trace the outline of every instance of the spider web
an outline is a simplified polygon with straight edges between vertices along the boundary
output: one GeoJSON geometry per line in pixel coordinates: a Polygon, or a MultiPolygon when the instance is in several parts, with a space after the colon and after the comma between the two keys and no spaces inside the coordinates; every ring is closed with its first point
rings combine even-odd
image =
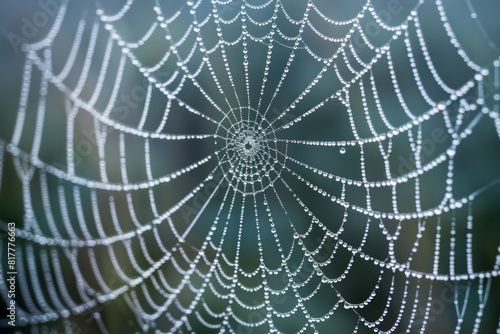
{"type": "MultiPolygon", "coordinates": [[[[92,4],[63,1],[44,40],[22,46],[25,58],[19,104],[11,138],[0,143],[0,164],[3,177],[2,203],[6,203],[6,183],[21,190],[22,215],[16,231],[18,325],[29,327],[32,332],[198,332],[263,333],[267,332],[352,333],[500,332],[498,296],[500,270],[498,208],[500,157],[500,52],[493,34],[499,27],[489,22],[485,10],[477,11],[470,0],[453,3],[438,1],[356,1],[346,4],[339,1],[243,0],[157,1],[153,4],[130,0],[124,3],[92,4]]],[[[6,282],[0,281],[1,295],[8,304],[6,282]]],[[[1,239],[2,256],[6,259],[6,239],[1,239]]]]}

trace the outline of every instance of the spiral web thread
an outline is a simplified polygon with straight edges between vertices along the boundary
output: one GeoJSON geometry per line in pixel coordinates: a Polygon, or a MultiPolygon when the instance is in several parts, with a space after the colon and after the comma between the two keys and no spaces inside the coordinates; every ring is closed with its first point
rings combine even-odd
{"type": "MultiPolygon", "coordinates": [[[[468,0],[468,23],[475,38],[486,45],[484,59],[476,60],[446,14],[448,7],[439,0],[405,4],[401,21],[389,25],[373,2],[360,3],[350,19],[334,20],[334,11],[320,1],[217,1],[158,2],[154,5],[129,0],[115,13],[99,7],[87,10],[76,24],[68,13],[75,2],[63,1],[47,37],[23,48],[26,58],[16,122],[11,140],[0,145],[1,166],[12,163],[22,189],[24,226],[17,228],[18,321],[36,333],[54,328],[75,333],[81,325],[94,325],[102,332],[112,331],[101,314],[122,300],[135,317],[127,323],[145,332],[325,332],[341,323],[344,332],[425,333],[434,318],[436,292],[448,288],[454,332],[479,332],[486,316],[499,327],[498,308],[485,312],[491,288],[500,273],[500,250],[493,244],[494,262],[489,268],[475,268],[474,200],[497,183],[494,177],[481,188],[456,195],[455,157],[480,124],[491,130],[496,142],[500,137],[500,65],[499,51],[468,0]],[[428,41],[430,34],[421,24],[432,18],[462,66],[454,70],[465,73],[460,85],[450,84],[428,41]],[[157,166],[158,145],[210,148],[199,158],[165,172],[157,166]],[[135,108],[133,122],[115,113],[119,97],[127,90],[125,77],[130,73],[146,80],[144,98],[135,108]],[[96,175],[85,173],[76,160],[79,117],[89,119],[98,152],[86,162],[95,167],[96,175]],[[343,115],[344,138],[318,140],[317,133],[307,122],[318,114],[343,115]],[[429,156],[424,156],[427,123],[437,121],[450,139],[429,156]],[[63,164],[43,158],[46,136],[64,137],[63,164]],[[208,132],[178,134],[168,130],[175,115],[186,115],[208,132]],[[134,22],[137,9],[149,14],[140,38],[133,40],[120,30],[123,22],[134,22]],[[424,204],[422,188],[427,176],[442,169],[443,175],[433,188],[441,196],[434,205],[424,204]],[[397,173],[399,141],[408,144],[414,164],[403,173],[397,173]],[[194,174],[202,175],[201,181],[177,195],[176,187],[194,174]],[[301,81],[291,76],[298,64],[313,64],[301,81]],[[406,228],[410,228],[409,251],[400,251],[398,245],[406,228]],[[157,47],[162,56],[149,65],[144,49],[157,47]],[[51,117],[63,118],[66,129],[47,130],[51,117]],[[341,168],[347,158],[357,169],[357,178],[341,168]],[[176,198],[167,208],[162,203],[165,189],[176,198]],[[205,193],[205,201],[193,211],[191,201],[205,193]],[[57,39],[63,34],[73,34],[71,47],[57,39]],[[431,266],[420,270],[419,258],[431,257],[431,266]],[[53,100],[61,101],[59,115],[48,107],[53,100]],[[62,67],[52,61],[58,51],[64,53],[62,67]],[[352,292],[355,285],[367,290],[363,297],[352,292]],[[251,256],[258,261],[250,270],[244,264],[251,256]],[[370,177],[372,169],[382,169],[381,178],[370,177]],[[365,268],[366,280],[355,268],[365,268]],[[378,247],[367,247],[373,237],[378,247]],[[303,153],[320,151],[321,157],[303,153]],[[380,163],[369,164],[374,155],[380,163]],[[390,203],[381,210],[380,201],[390,203]],[[388,95],[395,103],[387,106],[388,95]]],[[[0,287],[6,301],[7,287],[2,280],[0,287]]],[[[327,133],[325,138],[337,138],[336,134],[327,133]]]]}

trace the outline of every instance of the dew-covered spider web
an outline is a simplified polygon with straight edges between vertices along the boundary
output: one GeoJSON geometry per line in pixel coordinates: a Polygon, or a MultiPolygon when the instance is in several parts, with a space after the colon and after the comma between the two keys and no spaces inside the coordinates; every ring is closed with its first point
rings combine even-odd
{"type": "MultiPolygon", "coordinates": [[[[2,112],[10,126],[1,136],[0,157],[2,231],[7,231],[7,206],[20,208],[16,222],[17,330],[35,333],[278,333],[500,333],[500,48],[498,3],[469,0],[392,0],[348,1],[308,0],[78,1],[58,1],[44,38],[24,43],[17,57],[25,57],[21,80],[5,77],[18,85],[17,109],[2,112]]],[[[4,305],[9,303],[7,282],[2,279],[0,289],[4,305]]],[[[6,238],[0,238],[2,261],[6,264],[6,238]]]]}

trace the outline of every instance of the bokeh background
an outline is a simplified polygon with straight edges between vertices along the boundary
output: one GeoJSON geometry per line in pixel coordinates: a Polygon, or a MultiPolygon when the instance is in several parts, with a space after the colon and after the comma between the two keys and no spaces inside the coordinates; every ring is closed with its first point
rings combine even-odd
{"type": "MultiPolygon", "coordinates": [[[[437,225],[442,227],[440,273],[449,273],[450,231],[453,220],[456,226],[456,273],[465,273],[467,217],[473,215],[473,271],[490,272],[497,262],[500,231],[500,135],[492,119],[484,116],[458,148],[454,159],[453,196],[458,199],[480,191],[471,205],[429,218],[411,269],[432,273],[437,225]]],[[[26,229],[27,212],[19,169],[30,165],[29,159],[17,166],[6,147],[12,140],[18,114],[26,53],[22,51],[22,43],[33,43],[45,39],[54,21],[49,1],[21,1],[0,3],[0,140],[3,154],[0,185],[0,222],[16,222],[17,229],[26,229]]],[[[465,52],[479,65],[491,71],[484,77],[485,89],[483,102],[476,86],[461,98],[477,108],[463,114],[466,127],[484,107],[499,110],[493,62],[499,58],[499,1],[471,1],[478,15],[472,19],[468,1],[442,1],[450,23],[465,52]]],[[[213,224],[228,187],[215,158],[166,184],[154,187],[155,203],[160,214],[182,199],[216,169],[214,188],[220,180],[222,185],[205,207],[208,196],[192,198],[172,216],[172,224],[182,231],[202,211],[195,229],[183,243],[188,258],[193,258],[213,224]]],[[[346,106],[335,99],[287,130],[284,125],[343,87],[331,69],[326,76],[293,110],[274,123],[276,138],[289,140],[348,141],[355,140],[346,106]]],[[[372,0],[371,5],[391,27],[400,25],[416,7],[431,59],[448,86],[458,88],[476,75],[463,61],[445,31],[434,1],[397,1],[397,9],[384,16],[394,4],[372,0]]],[[[55,73],[60,71],[68,57],[81,19],[87,22],[81,47],[65,82],[70,88],[77,84],[94,22],[101,27],[95,50],[96,65],[90,66],[89,79],[79,96],[84,100],[91,98],[104,56],[108,34],[96,13],[96,6],[106,13],[117,13],[125,2],[115,0],[102,3],[70,1],[63,26],[51,48],[55,73]]],[[[74,309],[70,318],[43,321],[39,326],[17,327],[20,332],[48,331],[92,333],[105,330],[115,333],[168,330],[174,321],[165,315],[150,323],[142,323],[129,305],[131,292],[97,305],[83,312],[74,309]]],[[[411,307],[417,291],[421,294],[411,333],[416,332],[424,317],[427,294],[432,305],[427,323],[427,333],[452,333],[458,322],[452,295],[456,292],[462,302],[468,285],[471,290],[463,330],[470,333],[478,307],[478,279],[462,282],[434,282],[410,278],[406,300],[411,307]]],[[[17,262],[25,271],[38,274],[42,283],[38,288],[31,277],[27,285],[18,284],[18,308],[26,310],[30,295],[37,309],[43,309],[36,295],[51,293],[43,283],[43,254],[59,253],[63,277],[69,293],[75,301],[81,299],[75,265],[96,291],[100,291],[85,247],[43,246],[19,236],[16,242],[25,254],[34,254],[34,261],[17,262]]],[[[120,130],[96,128],[95,117],[83,110],[75,117],[74,134],[75,174],[86,180],[101,180],[99,151],[95,139],[96,129],[107,132],[105,157],[107,176],[110,183],[120,183],[120,130]]],[[[62,93],[50,84],[39,160],[62,171],[67,168],[67,101],[62,93]]],[[[328,147],[287,144],[288,156],[340,177],[361,180],[361,154],[358,146],[328,147]]],[[[312,315],[321,316],[338,300],[337,292],[352,303],[364,301],[377,283],[380,267],[357,259],[347,279],[329,289],[327,285],[306,304],[312,315]]],[[[152,175],[157,177],[188,166],[218,149],[220,144],[210,140],[150,141],[152,175]]],[[[223,251],[234,260],[241,211],[244,228],[239,263],[244,271],[253,271],[259,263],[253,199],[249,196],[242,212],[243,197],[238,195],[234,202],[234,214],[229,218],[223,251]]],[[[228,81],[221,55],[212,56],[213,71],[222,77],[220,94],[208,70],[196,78],[215,103],[223,106],[226,98],[235,106],[235,92],[242,101],[246,98],[242,43],[227,48],[228,62],[233,70],[233,84],[228,81]]],[[[127,62],[118,97],[109,119],[137,128],[147,97],[148,82],[132,63],[127,62]]],[[[274,121],[286,109],[324,67],[299,44],[292,69],[265,116],[274,121]]],[[[266,193],[283,249],[290,249],[294,240],[291,225],[301,233],[307,231],[312,221],[282,182],[277,182],[275,188],[289,212],[285,216],[270,187],[266,193]]],[[[371,321],[382,315],[394,276],[393,302],[380,329],[388,331],[397,319],[405,292],[405,275],[387,270],[381,275],[379,294],[360,315],[371,321]]],[[[416,86],[403,36],[389,45],[397,76],[409,109],[418,116],[430,109],[416,86]]],[[[281,177],[329,230],[336,231],[341,226],[345,208],[333,205],[285,171],[281,177]]],[[[401,125],[409,120],[395,95],[386,60],[379,62],[360,80],[370,88],[372,74],[390,124],[401,125]]],[[[117,232],[108,206],[112,195],[118,223],[123,233],[136,229],[129,214],[126,194],[110,191],[95,192],[106,236],[117,232]]],[[[425,145],[420,155],[423,165],[448,150],[452,142],[443,117],[432,117],[419,125],[425,145]]],[[[113,25],[125,41],[138,41],[155,19],[154,2],[134,3],[129,13],[113,25]]],[[[215,134],[218,126],[194,115],[174,100],[163,132],[171,134],[215,134]]],[[[47,175],[47,185],[56,224],[65,225],[60,211],[61,196],[66,199],[70,223],[80,234],[74,182],[47,175]]],[[[422,209],[434,208],[445,195],[447,164],[442,164],[419,177],[422,209]]],[[[250,65],[250,97],[252,108],[258,103],[268,44],[249,41],[248,54],[250,65]]],[[[275,43],[262,105],[268,106],[293,47],[293,41],[275,43]]],[[[144,138],[125,134],[129,182],[146,181],[144,138]]],[[[389,169],[395,178],[416,169],[408,137],[402,134],[393,138],[389,169]]],[[[26,121],[18,148],[31,152],[35,130],[41,71],[33,70],[26,121]]],[[[491,279],[491,290],[479,333],[494,333],[500,320],[500,285],[498,277],[491,279]]],[[[163,31],[132,52],[146,66],[157,64],[170,45],[163,31]]],[[[366,4],[360,0],[351,2],[318,0],[313,2],[325,13],[339,21],[352,19],[366,4]]],[[[352,333],[359,315],[341,307],[331,319],[316,326],[320,333],[352,333]]],[[[37,168],[30,186],[33,209],[41,234],[52,238],[40,187],[40,173],[37,168]]],[[[184,1],[164,1],[158,5],[167,16],[179,10],[186,16],[170,24],[168,34],[177,42],[192,22],[184,1]]],[[[188,80],[177,95],[189,105],[222,123],[219,113],[188,80]]],[[[396,258],[405,263],[417,235],[418,219],[404,220],[395,248],[396,258]]],[[[387,176],[377,143],[363,146],[368,180],[384,180],[387,176]]],[[[388,242],[372,218],[364,252],[383,261],[388,256],[388,242]]],[[[359,245],[369,219],[365,214],[349,212],[342,240],[359,245]]],[[[117,75],[122,52],[117,46],[113,50],[102,96],[96,103],[96,110],[104,112],[117,75]]],[[[113,289],[125,284],[111,264],[105,246],[93,249],[104,281],[113,289]]],[[[134,211],[140,224],[155,220],[149,188],[133,192],[134,211]]],[[[370,136],[359,87],[350,89],[352,116],[361,137],[370,136]]],[[[143,128],[153,131],[161,122],[167,101],[160,91],[153,89],[148,116],[143,128]]],[[[270,246],[275,242],[268,222],[260,224],[264,260],[271,269],[281,266],[278,251],[270,246]]],[[[336,196],[340,196],[342,186],[288,161],[285,165],[336,196]]],[[[384,45],[393,34],[380,28],[373,16],[366,14],[359,22],[375,45],[384,45]]],[[[338,43],[326,43],[306,28],[303,39],[313,53],[328,59],[338,47],[338,43]]],[[[415,212],[415,183],[409,182],[397,187],[397,201],[400,212],[415,212]]],[[[97,239],[98,232],[92,217],[92,192],[79,185],[81,207],[91,235],[97,239]]],[[[393,199],[390,188],[374,188],[371,196],[373,210],[391,212],[393,199]]],[[[299,312],[286,319],[274,319],[281,332],[297,332],[307,320],[299,312]]],[[[117,243],[115,253],[121,268],[133,278],[137,273],[125,246],[117,243]]],[[[419,73],[433,101],[449,100],[427,71],[419,73]]],[[[329,277],[341,275],[351,255],[340,251],[326,272],[329,277]]],[[[347,187],[345,197],[352,205],[367,206],[364,188],[347,187]]],[[[287,312],[298,302],[292,292],[270,301],[276,310],[287,312]]],[[[161,269],[167,281],[175,287],[183,278],[178,269],[168,261],[161,269]]],[[[332,30],[317,17],[310,17],[320,31],[331,37],[345,36],[347,29],[341,25],[332,30]]],[[[357,35],[352,36],[353,49],[365,62],[375,55],[357,35]]],[[[291,17],[300,18],[305,11],[306,1],[281,1],[291,17]]],[[[208,292],[203,297],[213,312],[223,312],[228,301],[208,292]]],[[[180,242],[164,222],[158,228],[164,243],[170,250],[180,242]]],[[[235,18],[243,2],[216,5],[222,18],[235,18]]],[[[154,73],[163,82],[180,68],[176,61],[168,61],[154,73]]],[[[325,231],[314,227],[303,241],[308,249],[316,248],[325,231]]],[[[410,23],[410,36],[418,69],[427,65],[410,23]]],[[[201,32],[208,49],[218,41],[214,25],[209,25],[201,32]]],[[[247,322],[261,321],[266,311],[235,310],[247,322]]],[[[263,293],[241,293],[240,299],[249,306],[263,303],[263,293]]],[[[224,40],[234,40],[241,32],[241,24],[235,23],[222,30],[224,40]]],[[[136,239],[131,246],[139,267],[150,267],[136,239]]],[[[282,14],[275,20],[282,31],[293,34],[297,31],[282,14]]],[[[218,332],[209,329],[190,315],[191,330],[197,333],[218,332]]],[[[312,292],[321,279],[316,277],[299,288],[302,296],[312,292]]],[[[267,332],[270,328],[246,329],[231,319],[233,328],[237,333],[267,332]]],[[[303,283],[313,270],[307,263],[293,280],[303,283]]],[[[408,310],[393,333],[405,332],[411,317],[408,310]]],[[[144,236],[153,258],[160,258],[164,252],[144,236]]],[[[194,294],[184,290],[177,299],[180,305],[188,306],[194,294]]],[[[461,101],[452,101],[447,109],[451,119],[456,119],[461,101]]],[[[181,56],[186,56],[193,43],[189,38],[177,47],[181,56]]],[[[251,279],[237,278],[247,287],[263,284],[260,276],[251,279]]],[[[303,253],[287,259],[290,269],[303,263],[303,253]]],[[[272,15],[272,10],[252,11],[253,18],[263,20],[272,15]]],[[[248,25],[250,34],[261,37],[268,29],[248,25]]],[[[168,309],[174,319],[183,317],[181,306],[168,309]]],[[[203,1],[197,14],[210,13],[211,3],[203,1]]],[[[391,234],[399,228],[397,222],[383,220],[391,234]]],[[[339,74],[349,76],[345,63],[339,56],[339,74]]],[[[367,95],[368,109],[377,109],[372,93],[367,95]]],[[[258,217],[265,222],[266,207],[258,204],[258,217]]],[[[328,256],[336,245],[324,246],[319,256],[328,256]]],[[[182,269],[189,265],[180,255],[175,257],[182,269]]],[[[190,284],[198,288],[204,280],[195,276],[190,284]]],[[[381,120],[372,115],[375,128],[384,128],[381,120]]],[[[275,287],[289,280],[277,275],[275,287]]],[[[204,56],[196,52],[189,66],[204,56]]],[[[180,85],[180,76],[167,87],[180,85]]],[[[199,264],[199,271],[206,272],[208,266],[199,264]]],[[[2,269],[7,261],[2,249],[2,269]]],[[[155,291],[154,285],[148,282],[146,288],[155,291]]],[[[2,295],[2,313],[7,299],[2,295]]],[[[262,192],[254,197],[262,203],[262,192]]],[[[151,296],[161,304],[163,297],[151,296]]],[[[360,325],[360,332],[372,332],[360,325]]],[[[221,221],[228,215],[224,207],[221,221]]],[[[139,301],[146,298],[138,292],[139,301]]]]}

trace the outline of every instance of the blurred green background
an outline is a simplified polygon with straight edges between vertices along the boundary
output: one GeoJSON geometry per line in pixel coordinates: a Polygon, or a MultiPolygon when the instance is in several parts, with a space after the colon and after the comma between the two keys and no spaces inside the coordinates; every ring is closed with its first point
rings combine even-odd
{"type": "MultiPolygon", "coordinates": [[[[49,1],[21,1],[0,3],[0,95],[1,107],[0,136],[4,150],[0,195],[0,222],[14,221],[21,230],[26,222],[22,183],[6,146],[11,142],[17,117],[26,53],[21,51],[19,42],[35,43],[45,38],[54,20],[49,1]]],[[[498,131],[490,117],[483,116],[470,135],[458,147],[454,162],[453,195],[457,200],[487,186],[472,203],[474,271],[491,271],[498,255],[500,228],[499,196],[500,144],[498,131]]],[[[462,99],[478,107],[464,114],[464,129],[484,107],[498,108],[492,62],[498,58],[500,2],[494,0],[473,2],[478,18],[472,19],[465,0],[457,2],[443,1],[451,26],[471,59],[491,72],[485,76],[485,103],[477,103],[478,92],[475,86],[462,99]]],[[[305,98],[274,124],[277,139],[324,141],[349,141],[355,139],[346,106],[334,99],[289,129],[280,128],[343,87],[331,68],[305,98]]],[[[300,44],[289,72],[276,98],[272,98],[294,43],[276,37],[265,91],[261,101],[268,120],[273,120],[290,106],[323,67],[300,44]]],[[[55,73],[60,70],[68,57],[79,22],[86,20],[84,44],[77,54],[74,69],[65,81],[70,88],[75,86],[85,59],[85,47],[93,22],[99,22],[100,31],[88,82],[79,96],[86,101],[93,93],[106,45],[107,33],[96,15],[94,3],[70,1],[62,30],[51,47],[55,73]]],[[[456,89],[474,76],[448,39],[434,2],[425,1],[418,8],[418,16],[433,63],[447,85],[456,89]]],[[[450,225],[455,220],[457,232],[457,272],[465,272],[465,240],[468,206],[426,220],[426,229],[410,268],[432,273],[437,224],[442,227],[440,273],[449,273],[450,225]]],[[[287,145],[287,156],[340,177],[361,180],[360,146],[348,146],[343,154],[339,147],[287,145]]],[[[67,166],[66,154],[67,118],[64,95],[50,84],[39,158],[46,164],[64,170],[67,166]]],[[[75,332],[89,333],[100,330],[92,314],[98,312],[110,333],[141,331],[137,320],[123,296],[63,321],[48,322],[47,327],[62,331],[69,326],[75,332]]],[[[220,53],[214,52],[209,59],[226,95],[220,94],[209,71],[202,71],[196,79],[217,105],[225,105],[226,98],[234,107],[237,93],[243,107],[247,104],[242,43],[226,48],[235,83],[230,84],[220,53]]],[[[150,140],[152,174],[157,177],[181,169],[215,152],[218,146],[210,139],[177,141],[150,140]]],[[[337,291],[352,303],[365,300],[376,283],[380,268],[357,258],[348,279],[336,285],[336,290],[325,288],[306,305],[313,315],[322,316],[337,300],[337,291]]],[[[388,121],[399,126],[409,121],[395,94],[385,57],[360,79],[367,94],[367,103],[374,126],[380,132],[387,131],[376,111],[370,78],[372,74],[388,121]]],[[[236,195],[223,252],[233,260],[241,213],[245,223],[240,262],[244,270],[252,271],[259,264],[253,198],[249,197],[242,212],[242,197],[236,195]]],[[[109,118],[135,128],[142,116],[148,83],[134,65],[127,61],[118,99],[109,118]]],[[[81,109],[76,117],[74,134],[75,174],[87,180],[100,180],[98,148],[93,137],[96,130],[93,116],[81,109]]],[[[287,217],[270,189],[265,192],[285,252],[293,243],[293,227],[302,234],[312,222],[282,182],[277,182],[276,189],[288,211],[287,217]]],[[[463,299],[466,283],[433,282],[431,313],[427,323],[428,333],[452,333],[458,319],[449,293],[455,288],[463,299]]],[[[430,109],[417,88],[402,36],[389,44],[396,74],[408,107],[418,116],[430,109]]],[[[214,157],[205,165],[153,190],[160,215],[178,202],[215,169],[221,175],[214,157]]],[[[345,209],[328,201],[285,171],[281,177],[327,228],[335,232],[341,225],[345,209]]],[[[384,309],[393,275],[396,282],[393,301],[381,329],[388,330],[399,314],[404,289],[405,275],[386,270],[382,276],[379,293],[362,315],[371,321],[379,317],[384,309]]],[[[175,134],[215,134],[218,126],[187,111],[185,107],[174,100],[163,132],[175,134]]],[[[424,146],[421,156],[423,165],[449,149],[452,140],[440,113],[420,124],[424,146]]],[[[137,41],[156,18],[152,2],[134,4],[130,12],[114,26],[127,42],[137,41]]],[[[40,246],[18,237],[17,244],[25,252],[33,251],[38,274],[45,268],[38,254],[57,252],[70,295],[78,300],[78,286],[67,247],[40,246]]],[[[114,235],[113,218],[109,212],[109,196],[113,196],[120,227],[125,232],[136,229],[127,211],[128,202],[124,193],[97,191],[97,197],[106,235],[114,235]]],[[[419,177],[422,209],[437,207],[445,192],[447,162],[419,177]]],[[[189,257],[193,258],[212,225],[227,189],[222,187],[209,202],[185,245],[189,257]]],[[[249,40],[250,103],[253,108],[258,104],[268,45],[249,40]]],[[[393,177],[404,175],[416,168],[407,134],[393,137],[389,165],[393,177]]],[[[127,162],[130,183],[146,180],[144,138],[126,134],[127,162]]],[[[59,210],[61,191],[68,204],[71,224],[79,231],[73,183],[48,175],[48,190],[54,212],[59,210]]],[[[29,153],[33,143],[41,71],[33,70],[28,110],[20,148],[29,153]]],[[[386,2],[373,0],[373,7],[390,26],[398,26],[417,5],[417,1],[386,2]]],[[[256,197],[265,261],[270,267],[281,265],[266,216],[262,192],[256,197]]],[[[170,46],[163,30],[133,52],[145,66],[155,65],[170,46]]],[[[222,123],[221,115],[188,79],[177,96],[187,104],[222,123]]],[[[107,129],[106,168],[110,183],[121,183],[119,147],[120,131],[107,129]]],[[[359,316],[341,307],[330,320],[317,326],[321,333],[351,333],[359,316]]],[[[367,180],[385,180],[387,176],[377,142],[363,145],[367,180]]],[[[313,2],[325,13],[338,20],[351,19],[365,3],[319,0],[313,2]]],[[[371,137],[363,107],[359,82],[348,89],[353,120],[361,138],[371,137]]],[[[480,332],[491,333],[498,327],[500,284],[494,277],[480,332]]],[[[166,15],[182,9],[184,15],[168,28],[173,40],[178,41],[192,21],[184,2],[166,1],[159,5],[166,15]]],[[[371,219],[369,236],[363,252],[381,260],[387,258],[388,244],[375,219],[371,219]]],[[[417,233],[417,219],[402,222],[401,233],[395,245],[397,260],[406,262],[417,233]]],[[[360,244],[369,217],[350,210],[342,240],[354,245],[360,244]]],[[[34,214],[44,235],[51,236],[41,196],[38,170],[30,184],[34,214]]],[[[160,123],[167,103],[161,92],[154,88],[144,129],[154,131],[160,123]]],[[[286,166],[338,198],[342,186],[288,161],[286,166]]],[[[171,217],[180,231],[193,220],[207,196],[194,198],[171,217]]],[[[112,288],[124,285],[112,268],[105,246],[94,249],[104,281],[112,288]]],[[[146,223],[155,219],[147,189],[132,193],[138,222],[146,223]]],[[[421,324],[430,282],[411,278],[406,301],[412,302],[419,284],[420,302],[415,318],[415,326],[421,324]]],[[[375,45],[383,46],[393,34],[382,30],[371,15],[366,14],[359,23],[375,45]]],[[[115,80],[121,52],[115,47],[97,111],[104,111],[115,80]]],[[[340,45],[321,40],[308,28],[302,38],[313,53],[328,58],[340,45]]],[[[415,212],[415,182],[396,186],[399,212],[415,212]]],[[[393,207],[390,187],[372,188],[372,209],[389,213],[393,207]]],[[[422,81],[433,101],[444,101],[449,98],[434,81],[428,70],[421,70],[422,81]]],[[[96,227],[92,217],[91,191],[78,186],[90,233],[97,239],[96,227]]],[[[296,332],[306,320],[298,313],[285,320],[274,318],[282,332],[296,332]]],[[[363,187],[346,186],[346,201],[365,208],[367,197],[363,187]]],[[[84,277],[98,290],[86,252],[78,251],[75,259],[84,277]]],[[[343,37],[348,29],[339,25],[335,30],[312,14],[309,18],[319,30],[331,37],[343,37]]],[[[329,278],[342,274],[351,255],[339,251],[328,270],[329,278]]],[[[419,46],[413,23],[407,25],[418,69],[426,68],[425,58],[419,46]]],[[[357,33],[352,36],[353,48],[363,61],[369,61],[374,55],[357,33]]],[[[117,260],[131,277],[136,275],[124,246],[116,245],[117,260]]],[[[289,311],[298,302],[292,293],[271,301],[276,310],[289,311]]],[[[300,19],[305,11],[306,1],[282,1],[292,18],[300,19]]],[[[168,78],[179,69],[176,59],[167,62],[154,74],[158,79],[168,78]]],[[[170,262],[161,268],[168,282],[175,286],[183,278],[170,262]]],[[[214,24],[208,24],[201,33],[208,50],[218,41],[214,24]]],[[[207,292],[204,298],[213,311],[223,312],[228,302],[207,292]]],[[[310,250],[316,248],[325,231],[315,227],[303,243],[310,250]]],[[[179,242],[164,222],[158,229],[169,250],[179,242]]],[[[242,2],[235,1],[235,5],[217,5],[221,17],[229,19],[236,15],[242,2]]],[[[233,41],[241,32],[240,22],[222,29],[224,40],[233,41]]],[[[263,292],[252,294],[241,292],[241,300],[249,305],[263,303],[263,292]]],[[[280,14],[276,21],[282,32],[294,35],[298,31],[280,14]]],[[[244,321],[259,321],[266,313],[239,310],[244,321]]],[[[115,13],[124,3],[117,0],[100,4],[105,13],[115,13]]],[[[195,41],[189,38],[177,47],[182,58],[186,56],[195,41]]],[[[271,17],[273,10],[247,11],[259,21],[271,17]]],[[[19,295],[37,296],[36,287],[18,285],[19,295]]],[[[452,120],[457,117],[460,100],[449,103],[447,110],[452,120]]],[[[186,67],[193,72],[203,56],[197,51],[186,67]]],[[[155,260],[165,254],[145,235],[155,260]]],[[[306,265],[294,280],[301,283],[314,270],[306,265]]],[[[193,299],[193,292],[183,291],[178,299],[184,307],[193,299]]],[[[210,332],[191,315],[192,330],[198,333],[210,332]]],[[[252,36],[263,36],[268,30],[247,23],[252,36]]],[[[172,320],[160,316],[155,325],[161,330],[168,329],[172,320]]],[[[262,277],[239,280],[248,287],[262,284],[262,277]]],[[[202,16],[210,12],[210,3],[203,1],[196,14],[202,16]]],[[[300,264],[304,254],[298,254],[287,261],[290,268],[300,264]]],[[[353,76],[339,56],[339,74],[353,76]]],[[[410,318],[407,312],[396,332],[404,332],[410,318]]],[[[467,313],[463,328],[470,329],[475,315],[467,313]]],[[[278,287],[289,278],[279,276],[268,284],[278,287]]],[[[383,220],[390,233],[398,229],[396,222],[383,220]]],[[[477,295],[470,296],[468,308],[477,310],[477,295]]],[[[239,333],[251,333],[232,320],[233,329],[239,333]]],[[[316,285],[312,283],[300,289],[302,297],[316,285]]],[[[147,269],[148,261],[138,256],[137,265],[147,269]]],[[[132,249],[139,255],[141,245],[134,239],[132,249]]],[[[175,307],[171,316],[179,319],[183,313],[175,307]]],[[[478,290],[478,279],[470,284],[473,293],[478,290]]],[[[28,301],[21,296],[18,306],[23,309],[28,301]]],[[[332,245],[323,247],[327,257],[333,250],[332,245]]],[[[193,286],[199,287],[203,279],[193,278],[193,286]]],[[[33,273],[29,263],[17,263],[33,273]]],[[[60,210],[55,222],[63,226],[60,210]]],[[[168,88],[179,85],[179,76],[168,88]]],[[[229,214],[224,206],[221,221],[229,214]]],[[[188,263],[179,256],[175,259],[184,265],[188,263]]],[[[154,292],[154,286],[148,281],[147,288],[154,292]]],[[[200,271],[205,272],[208,266],[200,265],[200,271]]]]}

